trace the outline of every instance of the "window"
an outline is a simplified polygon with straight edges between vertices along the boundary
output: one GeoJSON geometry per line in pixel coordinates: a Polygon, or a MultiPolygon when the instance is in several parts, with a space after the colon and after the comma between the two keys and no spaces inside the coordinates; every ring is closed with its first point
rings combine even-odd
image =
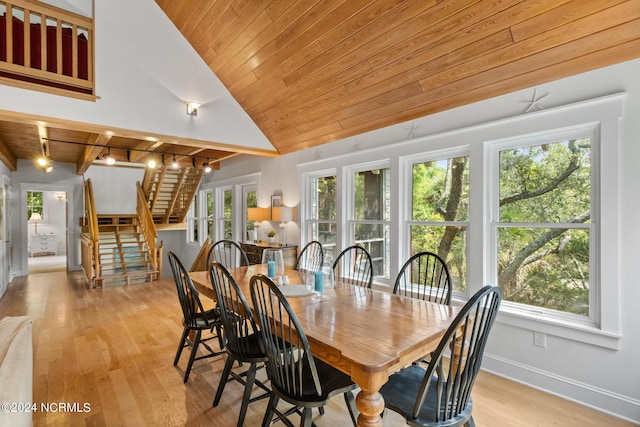
{"type": "Polygon", "coordinates": [[[462,293],[466,292],[466,248],[469,213],[469,158],[463,154],[455,157],[426,159],[417,161],[411,160],[408,171],[412,185],[411,196],[410,219],[408,223],[410,253],[407,259],[414,254],[425,251],[436,253],[447,262],[452,277],[454,290],[462,293]]]}
{"type": "Polygon", "coordinates": [[[381,167],[364,170],[352,171],[351,177],[352,181],[351,214],[349,236],[350,244],[357,244],[362,246],[370,253],[373,263],[374,276],[389,278],[390,248],[389,240],[390,236],[390,169],[381,167]]]}
{"type": "Polygon", "coordinates": [[[205,220],[206,225],[207,235],[211,240],[213,242],[215,242],[214,215],[215,211],[215,208],[213,191],[205,191],[204,196],[206,205],[205,220]]]}
{"type": "Polygon", "coordinates": [[[198,232],[199,228],[198,224],[199,220],[198,215],[198,196],[196,195],[193,200],[189,209],[187,216],[187,242],[194,244],[199,244],[199,234],[198,232]]]}
{"type": "Polygon", "coordinates": [[[40,214],[43,219],[45,218],[44,211],[44,193],[40,191],[27,191],[27,220],[29,220],[32,214],[36,213],[40,214]]]}
{"type": "Polygon", "coordinates": [[[242,186],[243,198],[244,205],[242,208],[242,212],[244,212],[243,225],[243,234],[244,240],[248,242],[253,241],[253,232],[255,227],[255,223],[253,221],[249,221],[247,217],[248,208],[253,208],[257,207],[257,185],[246,185],[242,186]]]}
{"type": "Polygon", "coordinates": [[[592,126],[563,132],[559,131],[534,137],[497,144],[491,149],[495,167],[492,232],[494,243],[497,282],[503,291],[504,301],[513,306],[541,311],[551,316],[566,315],[595,319],[596,313],[592,308],[595,301],[594,256],[597,245],[596,221],[593,197],[594,172],[592,155],[596,141],[596,130],[592,126]]]}
{"type": "Polygon", "coordinates": [[[233,240],[233,193],[231,189],[224,189],[222,195],[223,193],[223,209],[221,223],[221,227],[223,231],[223,239],[233,240]]]}
{"type": "Polygon", "coordinates": [[[306,223],[308,228],[307,233],[311,238],[308,240],[316,240],[321,242],[325,251],[325,255],[330,256],[334,259],[337,257],[336,248],[337,237],[336,224],[336,184],[337,180],[335,175],[310,177],[308,188],[309,195],[308,200],[309,205],[308,210],[309,214],[306,223]]]}

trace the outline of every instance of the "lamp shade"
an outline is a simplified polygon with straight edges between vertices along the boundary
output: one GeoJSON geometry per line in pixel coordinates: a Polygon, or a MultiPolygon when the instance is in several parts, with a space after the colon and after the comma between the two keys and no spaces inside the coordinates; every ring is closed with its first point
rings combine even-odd
{"type": "Polygon", "coordinates": [[[279,221],[283,223],[285,223],[291,221],[293,217],[292,208],[290,207],[284,206],[280,206],[282,207],[274,207],[273,210],[273,220],[275,221],[279,221]]]}
{"type": "Polygon", "coordinates": [[[247,208],[247,219],[250,221],[260,222],[270,220],[270,208],[247,208]]]}
{"type": "Polygon", "coordinates": [[[33,212],[30,217],[29,220],[29,222],[35,222],[33,223],[41,222],[42,220],[42,218],[40,214],[36,212],[33,212]]]}

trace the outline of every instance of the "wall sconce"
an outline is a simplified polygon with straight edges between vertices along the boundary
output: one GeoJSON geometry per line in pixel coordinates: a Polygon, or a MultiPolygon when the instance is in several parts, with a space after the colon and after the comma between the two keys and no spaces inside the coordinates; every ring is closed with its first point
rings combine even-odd
{"type": "Polygon", "coordinates": [[[250,221],[254,221],[253,238],[254,242],[258,242],[258,229],[261,222],[270,220],[270,208],[261,208],[258,207],[254,208],[247,208],[247,219],[250,221]]]}
{"type": "Polygon", "coordinates": [[[279,207],[273,207],[273,216],[272,220],[276,221],[280,221],[279,226],[281,230],[280,235],[281,244],[286,246],[286,223],[293,220],[293,207],[281,206],[279,207]]]}
{"type": "Polygon", "coordinates": [[[187,113],[188,115],[193,116],[197,116],[197,111],[201,104],[195,101],[188,101],[186,105],[187,113]]]}
{"type": "Polygon", "coordinates": [[[65,198],[66,194],[61,192],[56,192],[58,193],[55,193],[56,198],[61,201],[65,198]]]}
{"type": "Polygon", "coordinates": [[[37,224],[43,220],[40,214],[41,213],[33,212],[30,217],[29,220],[30,223],[34,223],[35,225],[35,234],[38,235],[37,228],[37,224]]]}

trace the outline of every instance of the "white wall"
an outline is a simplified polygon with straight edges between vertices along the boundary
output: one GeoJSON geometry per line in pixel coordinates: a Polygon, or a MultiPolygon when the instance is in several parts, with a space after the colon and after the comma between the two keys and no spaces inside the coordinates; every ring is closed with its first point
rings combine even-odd
{"type": "Polygon", "coordinates": [[[93,102],[0,85],[0,113],[4,110],[99,125],[164,135],[170,135],[228,144],[273,150],[272,145],[205,64],[153,0],[95,0],[95,75],[97,100],[93,102]],[[185,102],[190,100],[202,102],[197,117],[187,116],[185,102]]]}
{"type": "MultiPolygon", "coordinates": [[[[567,339],[547,334],[547,348],[533,347],[533,330],[510,325],[502,315],[493,332],[483,364],[484,368],[627,419],[640,423],[640,371],[637,360],[640,353],[640,335],[637,303],[640,299],[640,288],[634,266],[637,261],[640,226],[637,213],[640,209],[640,168],[636,165],[640,155],[640,78],[640,60],[636,60],[535,87],[537,98],[547,95],[539,104],[547,108],[626,91],[621,129],[620,164],[619,272],[620,292],[619,310],[621,339],[617,350],[567,339]]],[[[387,128],[273,159],[259,159],[243,156],[224,161],[220,170],[207,180],[208,185],[254,173],[261,173],[258,198],[260,206],[267,206],[270,194],[281,191],[287,204],[296,204],[300,202],[301,184],[297,169],[300,164],[323,163],[341,165],[345,157],[357,152],[357,162],[389,155],[389,150],[383,151],[384,147],[418,137],[432,135],[429,141],[435,144],[450,137],[452,131],[468,127],[468,134],[481,133],[485,123],[523,114],[534,94],[534,88],[521,91],[387,128]]],[[[426,142],[424,151],[430,150],[426,142]]]]}
{"type": "Polygon", "coordinates": [[[136,182],[142,183],[144,175],[144,168],[123,167],[109,166],[92,166],[84,173],[84,179],[91,179],[97,213],[102,214],[136,214],[137,197],[136,182]]]}

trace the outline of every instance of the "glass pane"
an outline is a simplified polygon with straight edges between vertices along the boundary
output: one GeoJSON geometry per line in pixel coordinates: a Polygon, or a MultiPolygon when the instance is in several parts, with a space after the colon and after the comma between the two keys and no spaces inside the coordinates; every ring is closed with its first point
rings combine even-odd
{"type": "Polygon", "coordinates": [[[498,282],[503,291],[503,300],[551,309],[589,317],[589,231],[584,229],[545,228],[541,229],[515,228],[502,228],[498,230],[499,269],[498,282]]]}
{"type": "Polygon", "coordinates": [[[312,191],[311,195],[312,199],[311,215],[311,219],[318,220],[322,220],[335,221],[336,217],[336,176],[329,176],[327,177],[314,178],[312,184],[312,191]]]}
{"type": "Polygon", "coordinates": [[[555,223],[580,222],[590,222],[590,167],[591,145],[590,138],[582,138],[499,151],[500,169],[500,222],[555,223]]]}
{"type": "Polygon", "coordinates": [[[213,192],[206,192],[206,203],[207,209],[206,213],[207,223],[207,235],[215,242],[214,235],[213,219],[214,217],[214,201],[213,192]]]}
{"type": "Polygon", "coordinates": [[[376,170],[358,172],[355,176],[354,215],[354,220],[389,220],[390,216],[389,191],[390,185],[390,176],[389,169],[374,169],[376,170]]]}
{"type": "Polygon", "coordinates": [[[355,243],[364,247],[370,253],[373,263],[374,276],[389,278],[389,255],[390,251],[389,242],[389,226],[382,224],[355,224],[355,243]]]}
{"type": "Polygon", "coordinates": [[[411,255],[421,252],[427,251],[435,253],[445,260],[453,281],[453,290],[457,292],[466,292],[466,238],[467,227],[461,226],[411,226],[411,255]]]}
{"type": "Polygon", "coordinates": [[[254,221],[248,221],[248,209],[257,207],[257,191],[253,190],[245,193],[245,205],[246,205],[244,222],[245,226],[246,235],[245,236],[246,241],[254,241],[253,236],[255,225],[254,221]]]}
{"type": "Polygon", "coordinates": [[[224,199],[223,212],[223,218],[227,219],[231,219],[232,217],[232,191],[230,190],[225,190],[223,195],[224,199]]]}
{"type": "Polygon", "coordinates": [[[230,220],[224,220],[224,239],[233,240],[232,225],[232,221],[230,220]]]}
{"type": "Polygon", "coordinates": [[[419,163],[414,164],[412,170],[412,219],[418,221],[468,221],[469,189],[468,157],[457,157],[442,160],[419,163]]]}
{"type": "Polygon", "coordinates": [[[325,254],[331,256],[334,261],[337,256],[336,249],[337,235],[336,231],[336,227],[334,223],[312,223],[312,232],[313,240],[318,240],[323,246],[325,254]]]}

